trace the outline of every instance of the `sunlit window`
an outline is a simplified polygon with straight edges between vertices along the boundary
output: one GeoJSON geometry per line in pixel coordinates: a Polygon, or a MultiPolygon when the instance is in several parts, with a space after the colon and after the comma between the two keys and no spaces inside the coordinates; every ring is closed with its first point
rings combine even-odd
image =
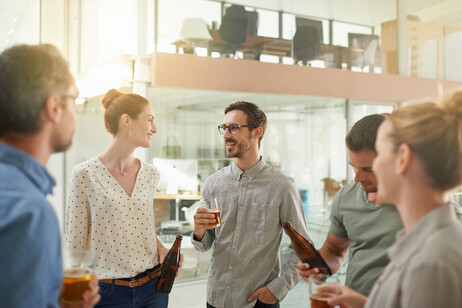
{"type": "Polygon", "coordinates": [[[372,34],[372,28],[370,27],[356,25],[340,22],[333,21],[333,44],[336,45],[348,47],[348,33],[371,34],[372,34]]]}
{"type": "Polygon", "coordinates": [[[28,1],[22,0],[5,0],[0,3],[1,7],[0,12],[0,52],[6,48],[18,44],[38,44],[40,38],[38,29],[40,28],[39,21],[40,23],[40,0],[34,0],[28,1]]]}

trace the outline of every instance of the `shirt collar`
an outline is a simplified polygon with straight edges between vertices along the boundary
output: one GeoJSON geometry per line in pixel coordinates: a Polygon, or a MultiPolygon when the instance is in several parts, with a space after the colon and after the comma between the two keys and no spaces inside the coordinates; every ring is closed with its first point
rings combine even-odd
{"type": "Polygon", "coordinates": [[[22,151],[4,144],[0,142],[0,163],[4,163],[15,167],[21,171],[34,185],[46,195],[52,193],[53,188],[55,185],[55,181],[53,177],[49,174],[45,167],[41,165],[38,161],[28,154],[22,151]]]}
{"type": "Polygon", "coordinates": [[[233,162],[231,166],[231,170],[233,174],[236,178],[239,181],[244,173],[251,180],[252,180],[262,171],[266,164],[263,158],[260,155],[260,160],[253,166],[244,172],[238,167],[234,161],[233,162]]]}
{"type": "Polygon", "coordinates": [[[397,234],[395,244],[389,248],[388,253],[389,258],[394,261],[397,266],[403,266],[414,253],[421,248],[422,241],[430,236],[437,230],[442,228],[447,225],[451,224],[453,221],[457,221],[455,210],[452,204],[447,204],[433,210],[429,213],[413,228],[408,233],[404,229],[397,234]]]}

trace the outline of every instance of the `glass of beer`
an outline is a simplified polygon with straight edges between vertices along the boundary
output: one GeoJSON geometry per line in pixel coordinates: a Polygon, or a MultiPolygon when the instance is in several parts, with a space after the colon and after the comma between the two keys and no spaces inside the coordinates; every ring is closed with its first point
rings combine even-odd
{"type": "Polygon", "coordinates": [[[308,282],[310,301],[311,308],[330,308],[332,307],[326,302],[330,299],[336,295],[332,293],[319,292],[317,289],[319,286],[329,284],[339,285],[340,281],[337,275],[330,276],[323,274],[317,274],[319,275],[309,277],[308,282]]]}
{"type": "Polygon", "coordinates": [[[209,198],[205,198],[200,200],[200,206],[207,209],[209,213],[214,214],[215,218],[215,222],[210,226],[216,227],[220,226],[221,222],[221,218],[220,213],[221,211],[219,206],[218,205],[217,198],[215,197],[211,197],[209,198]]]}
{"type": "Polygon", "coordinates": [[[88,288],[96,261],[96,256],[94,252],[82,250],[65,250],[63,253],[63,259],[64,273],[63,288],[61,296],[61,302],[68,304],[80,304],[83,300],[83,294],[88,288]]]}

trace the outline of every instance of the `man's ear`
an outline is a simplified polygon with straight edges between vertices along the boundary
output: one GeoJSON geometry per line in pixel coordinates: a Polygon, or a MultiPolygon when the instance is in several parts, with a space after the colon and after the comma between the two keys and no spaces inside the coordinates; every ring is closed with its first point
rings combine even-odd
{"type": "Polygon", "coordinates": [[[405,174],[410,165],[413,157],[413,153],[409,145],[405,144],[400,144],[398,150],[396,166],[398,174],[405,174]]]}
{"type": "Polygon", "coordinates": [[[62,114],[63,110],[62,106],[61,105],[61,99],[59,96],[55,95],[51,95],[47,97],[44,110],[45,116],[48,120],[54,123],[58,122],[62,114]]]}
{"type": "Polygon", "coordinates": [[[259,139],[263,134],[263,127],[260,126],[256,128],[253,130],[254,136],[257,138],[255,139],[259,139]]]}

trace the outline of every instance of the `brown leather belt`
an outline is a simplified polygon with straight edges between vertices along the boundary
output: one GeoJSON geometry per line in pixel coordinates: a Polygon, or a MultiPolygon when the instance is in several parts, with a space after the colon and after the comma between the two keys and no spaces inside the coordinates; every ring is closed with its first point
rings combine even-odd
{"type": "Polygon", "coordinates": [[[112,284],[114,282],[115,285],[127,286],[132,288],[140,286],[144,284],[150,280],[149,275],[153,279],[157,278],[160,272],[161,267],[159,266],[148,275],[145,276],[135,280],[133,279],[129,281],[128,280],[108,279],[102,279],[98,281],[104,283],[108,284],[112,284]]]}

